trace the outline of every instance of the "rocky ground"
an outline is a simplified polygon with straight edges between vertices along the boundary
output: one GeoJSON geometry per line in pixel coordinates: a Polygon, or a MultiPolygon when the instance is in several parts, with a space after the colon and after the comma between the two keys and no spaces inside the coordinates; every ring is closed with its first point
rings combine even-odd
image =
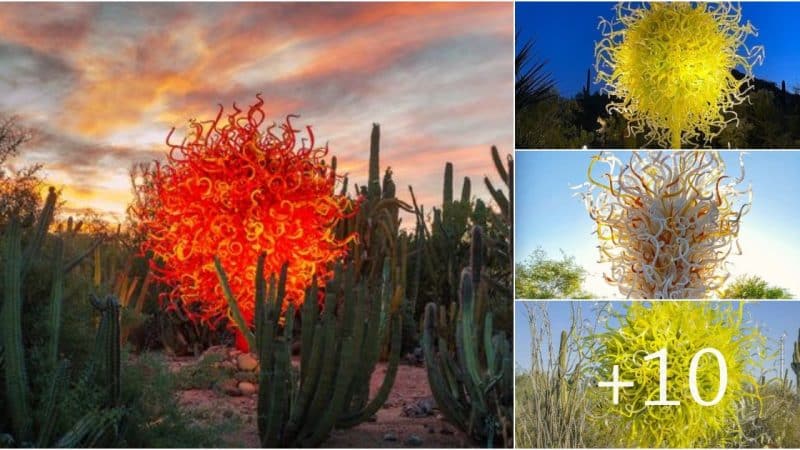
{"type": "MultiPolygon", "coordinates": [[[[473,445],[466,435],[444,419],[436,406],[428,385],[425,368],[419,365],[401,364],[389,399],[377,414],[374,421],[369,421],[347,430],[335,430],[323,446],[332,448],[409,447],[442,448],[469,447],[473,445]]],[[[189,380],[183,384],[179,396],[181,405],[192,410],[202,420],[213,422],[225,419],[237,419],[241,426],[229,440],[232,446],[259,447],[255,418],[256,410],[256,375],[257,361],[250,355],[220,347],[213,347],[200,357],[171,358],[170,369],[181,374],[181,378],[189,380]]],[[[382,363],[376,367],[370,386],[373,392],[378,389],[384,377],[386,365],[382,363]]]]}

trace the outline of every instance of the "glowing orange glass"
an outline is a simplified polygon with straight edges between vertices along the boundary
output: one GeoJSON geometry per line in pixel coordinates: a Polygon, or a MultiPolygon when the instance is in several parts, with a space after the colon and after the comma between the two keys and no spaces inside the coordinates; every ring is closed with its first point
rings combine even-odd
{"type": "Polygon", "coordinates": [[[266,251],[265,276],[278,272],[285,262],[289,263],[284,310],[292,303],[299,307],[315,273],[321,286],[332,276],[331,265],[346,254],[348,244],[356,238],[355,233],[338,239],[333,228],[342,219],[357,212],[358,202],[334,193],[340,178],[325,160],[328,147],[316,148],[311,127],[307,128],[308,139],[296,140],[299,130],[293,128],[290,115],[281,126],[264,126],[263,99],[259,99],[246,113],[234,106],[232,113],[224,114],[222,106],[215,120],[204,122],[191,121],[189,134],[179,145],[171,142],[173,128],[166,140],[170,149],[165,164],[157,163],[137,186],[138,200],[132,209],[146,238],[141,247],[144,252],[152,251],[151,267],[156,278],[174,288],[162,299],[168,308],[182,301],[191,320],[214,323],[229,313],[214,269],[213,256],[219,256],[245,319],[251,324],[254,316],[254,284],[257,256],[266,251]]]}

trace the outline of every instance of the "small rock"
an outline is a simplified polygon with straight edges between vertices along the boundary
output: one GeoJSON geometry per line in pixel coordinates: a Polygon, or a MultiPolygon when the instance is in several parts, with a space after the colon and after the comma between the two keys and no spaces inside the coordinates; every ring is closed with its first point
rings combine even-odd
{"type": "Polygon", "coordinates": [[[227,409],[223,411],[223,417],[228,418],[229,418],[233,417],[234,413],[232,410],[228,409],[227,409]]]}
{"type": "Polygon", "coordinates": [[[257,392],[257,387],[252,383],[246,381],[242,381],[238,383],[238,390],[244,395],[251,395],[257,392]]]}
{"type": "Polygon", "coordinates": [[[221,391],[227,395],[232,396],[241,396],[242,392],[238,388],[236,380],[230,379],[226,379],[219,383],[218,386],[221,391]]]}
{"type": "Polygon", "coordinates": [[[412,404],[403,406],[402,415],[413,418],[419,418],[433,415],[433,411],[436,406],[434,399],[431,397],[426,397],[417,400],[412,404]]]}
{"type": "Polygon", "coordinates": [[[451,430],[445,427],[443,427],[440,431],[440,433],[446,435],[451,435],[455,433],[451,430]]]}
{"type": "Polygon", "coordinates": [[[237,364],[240,370],[247,371],[254,371],[258,365],[258,361],[255,357],[248,353],[243,353],[237,356],[237,364]]]}
{"type": "Polygon", "coordinates": [[[388,442],[392,442],[397,441],[397,437],[396,434],[392,433],[387,433],[383,436],[383,440],[388,442]]]}
{"type": "Polygon", "coordinates": [[[412,435],[405,441],[406,445],[407,445],[415,447],[419,447],[422,446],[423,442],[422,438],[416,435],[412,435]]]}
{"type": "Polygon", "coordinates": [[[258,382],[258,375],[254,372],[238,371],[234,373],[234,378],[238,381],[246,381],[255,384],[258,382]]]}

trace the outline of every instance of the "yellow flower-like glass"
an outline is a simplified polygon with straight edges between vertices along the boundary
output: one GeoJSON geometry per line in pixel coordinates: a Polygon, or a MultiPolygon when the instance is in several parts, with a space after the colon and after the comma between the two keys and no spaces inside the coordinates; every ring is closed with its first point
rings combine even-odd
{"type": "Polygon", "coordinates": [[[744,40],[757,32],[749,22],[742,24],[740,7],[726,3],[660,2],[635,6],[622,3],[616,6],[614,20],[601,19],[600,27],[603,37],[595,46],[597,81],[611,98],[608,108],[609,113],[616,111],[628,120],[628,131],[633,134],[643,134],[648,141],[664,147],[681,148],[682,143],[693,145],[709,141],[730,123],[739,121],[732,107],[743,102],[752,87],[753,65],[763,62],[764,52],[761,46],[747,47],[744,40]],[[740,70],[745,76],[737,78],[732,70],[740,70]]]}
{"type": "MultiPolygon", "coordinates": [[[[598,364],[598,380],[611,379],[613,366],[618,366],[619,379],[633,382],[634,386],[619,390],[619,403],[605,402],[604,413],[594,419],[601,421],[610,416],[615,417],[627,427],[628,441],[622,445],[634,447],[707,448],[734,445],[743,437],[739,418],[739,405],[746,401],[760,402],[757,379],[751,374],[759,365],[752,358],[764,350],[765,340],[757,329],[746,326],[743,320],[743,304],[736,307],[709,302],[632,302],[624,313],[618,313],[617,324],[598,336],[594,359],[598,364]],[[701,405],[693,396],[689,383],[692,360],[699,351],[711,347],[721,354],[726,367],[727,383],[720,401],[712,406],[701,405]],[[643,359],[664,349],[667,358],[666,399],[680,404],[671,406],[646,405],[646,401],[659,402],[662,388],[660,359],[643,359]]],[[[702,400],[710,402],[720,390],[722,365],[712,354],[704,353],[698,359],[694,375],[697,392],[702,400]]],[[[597,395],[609,395],[606,390],[597,395]]]]}

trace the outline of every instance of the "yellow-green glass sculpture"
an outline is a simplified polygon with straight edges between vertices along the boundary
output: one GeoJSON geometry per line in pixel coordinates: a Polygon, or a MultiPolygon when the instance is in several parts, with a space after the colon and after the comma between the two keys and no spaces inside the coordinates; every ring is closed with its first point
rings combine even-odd
{"type": "MultiPolygon", "coordinates": [[[[709,302],[632,302],[624,313],[618,313],[618,325],[597,336],[599,346],[595,350],[595,361],[599,365],[598,380],[611,380],[613,365],[619,366],[619,380],[634,382],[634,386],[620,389],[618,405],[613,405],[610,392],[602,391],[598,395],[607,395],[609,401],[603,403],[603,412],[594,419],[602,421],[611,416],[624,425],[628,440],[621,445],[635,447],[705,448],[737,445],[743,436],[739,415],[739,405],[746,401],[760,402],[757,379],[751,374],[755,367],[753,356],[763,349],[765,341],[757,329],[746,326],[743,317],[743,305],[735,306],[709,302]],[[689,385],[691,360],[704,348],[714,348],[723,356],[727,370],[727,385],[719,403],[712,406],[703,406],[693,397],[689,385]],[[645,356],[658,352],[666,349],[667,361],[666,400],[680,402],[672,406],[645,405],[646,401],[659,401],[661,393],[661,371],[659,358],[644,360],[645,356]]],[[[698,394],[705,401],[712,401],[720,387],[720,363],[712,354],[704,353],[698,360],[695,377],[698,394]]]]}
{"type": "Polygon", "coordinates": [[[618,112],[627,120],[629,134],[643,134],[648,141],[664,147],[681,148],[682,143],[693,145],[709,141],[730,123],[739,123],[733,107],[743,102],[753,86],[753,65],[763,62],[764,52],[761,46],[748,47],[745,42],[748,36],[756,35],[756,30],[749,22],[742,24],[741,9],[729,3],[658,2],[633,5],[621,3],[616,6],[614,20],[600,19],[602,38],[595,47],[597,81],[611,98],[607,112],[618,112]],[[731,72],[736,69],[745,75],[738,79],[731,72]]]}
{"type": "Polygon", "coordinates": [[[591,218],[595,221],[600,253],[600,262],[610,262],[610,273],[604,274],[605,281],[617,287],[626,298],[650,299],[695,299],[711,297],[718,293],[729,276],[725,261],[733,251],[741,252],[738,240],[741,221],[751,208],[752,188],[742,186],[746,174],[741,154],[739,175],[727,175],[725,164],[717,151],[653,152],[632,152],[629,160],[624,162],[610,153],[602,152],[592,158],[588,171],[589,181],[581,186],[587,189],[581,194],[591,218]],[[598,163],[607,165],[608,169],[599,175],[593,173],[598,163]]]}

